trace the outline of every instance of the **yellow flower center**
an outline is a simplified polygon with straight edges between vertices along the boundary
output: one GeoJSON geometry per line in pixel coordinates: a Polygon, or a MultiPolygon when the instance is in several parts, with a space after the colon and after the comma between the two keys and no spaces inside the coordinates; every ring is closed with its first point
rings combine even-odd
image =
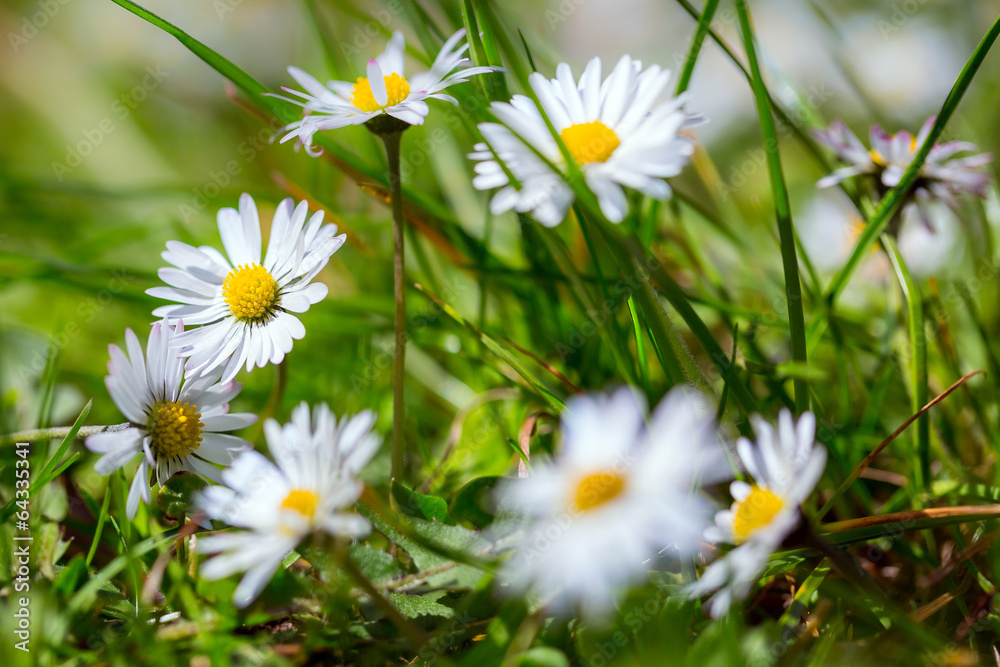
{"type": "Polygon", "coordinates": [[[251,323],[265,322],[271,318],[278,304],[280,296],[278,284],[265,268],[255,263],[240,266],[229,273],[223,282],[223,297],[233,315],[240,321],[251,323]]]}
{"type": "Polygon", "coordinates": [[[869,152],[871,158],[876,165],[883,166],[887,166],[887,162],[880,152],[872,148],[869,152]]]}
{"type": "Polygon", "coordinates": [[[312,491],[301,489],[293,489],[285,498],[281,504],[282,509],[292,510],[311,520],[314,516],[318,503],[319,499],[316,493],[312,491]]]}
{"type": "Polygon", "coordinates": [[[784,505],[784,501],[778,496],[769,490],[754,485],[748,497],[738,504],[733,521],[733,532],[737,543],[743,542],[755,531],[769,524],[784,505]]]}
{"type": "Polygon", "coordinates": [[[147,425],[147,431],[151,438],[151,447],[156,458],[170,458],[187,456],[199,448],[202,440],[201,433],[203,427],[197,407],[189,403],[169,402],[164,401],[156,403],[151,411],[147,425]]]}
{"type": "Polygon", "coordinates": [[[578,482],[573,497],[573,504],[580,512],[586,512],[594,509],[612,500],[621,494],[624,490],[626,481],[623,476],[611,471],[602,471],[587,475],[578,482]]]}
{"type": "Polygon", "coordinates": [[[400,103],[406,99],[410,92],[410,87],[404,76],[395,73],[383,77],[387,93],[387,101],[385,105],[379,105],[374,97],[369,80],[360,76],[353,88],[351,100],[353,105],[358,109],[364,112],[375,112],[400,103]]]}
{"type": "Polygon", "coordinates": [[[592,121],[592,122],[577,124],[567,127],[560,132],[560,137],[576,163],[580,165],[595,162],[606,162],[621,143],[613,130],[600,121],[592,121]]]}

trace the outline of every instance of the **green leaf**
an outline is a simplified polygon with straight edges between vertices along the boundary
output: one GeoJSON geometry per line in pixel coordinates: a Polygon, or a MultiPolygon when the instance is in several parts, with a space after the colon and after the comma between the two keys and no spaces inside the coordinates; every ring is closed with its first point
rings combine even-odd
{"type": "Polygon", "coordinates": [[[407,515],[428,520],[436,520],[449,525],[455,525],[455,521],[448,512],[448,506],[446,501],[439,497],[421,494],[410,489],[393,479],[390,486],[392,495],[401,511],[407,515]]]}
{"type": "Polygon", "coordinates": [[[351,559],[366,578],[374,584],[379,585],[407,574],[400,562],[390,554],[367,544],[359,544],[350,545],[348,552],[351,559]]]}
{"type": "MultiPolygon", "coordinates": [[[[434,595],[412,595],[390,592],[387,596],[390,603],[404,615],[408,618],[415,618],[423,616],[433,616],[445,618],[451,618],[455,616],[455,610],[437,602],[434,595]]],[[[441,596],[437,593],[436,597],[441,596]]]]}
{"type": "MultiPolygon", "coordinates": [[[[478,528],[482,528],[490,524],[494,518],[492,507],[492,495],[494,487],[501,478],[497,476],[487,476],[474,479],[461,488],[456,495],[450,508],[452,516],[459,520],[468,521],[478,528]]],[[[519,446],[516,451],[520,452],[519,446]]]]}
{"type": "Polygon", "coordinates": [[[475,561],[487,552],[489,543],[478,534],[463,527],[398,516],[394,516],[391,521],[362,502],[358,504],[359,511],[370,520],[376,530],[404,549],[411,558],[417,570],[424,572],[433,572],[423,580],[432,588],[471,589],[477,586],[484,576],[483,569],[466,563],[475,561]]]}
{"type": "Polygon", "coordinates": [[[569,667],[570,663],[566,655],[561,651],[555,648],[547,646],[536,646],[527,651],[521,659],[520,667],[569,667]]]}
{"type": "Polygon", "coordinates": [[[55,581],[54,587],[58,594],[63,598],[68,598],[74,593],[81,588],[88,578],[88,572],[85,560],[83,556],[78,554],[77,556],[71,559],[67,565],[58,575],[55,581]]]}
{"type": "Polygon", "coordinates": [[[38,565],[40,573],[50,580],[55,578],[56,565],[66,552],[70,544],[69,540],[62,540],[62,527],[56,523],[44,523],[35,536],[36,543],[38,550],[38,565]]]}
{"type": "Polygon", "coordinates": [[[205,488],[208,484],[201,477],[186,471],[181,471],[171,477],[161,488],[159,492],[157,502],[165,517],[175,520],[179,520],[189,512],[194,503],[194,495],[205,488]]]}

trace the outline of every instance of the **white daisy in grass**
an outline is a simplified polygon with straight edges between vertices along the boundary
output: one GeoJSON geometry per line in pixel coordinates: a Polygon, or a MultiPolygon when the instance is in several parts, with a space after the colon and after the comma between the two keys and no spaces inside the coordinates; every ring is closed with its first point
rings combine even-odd
{"type": "MultiPolygon", "coordinates": [[[[936,117],[930,117],[915,137],[905,130],[891,135],[877,125],[872,126],[870,132],[870,148],[866,148],[842,121],[834,121],[827,130],[815,130],[814,135],[823,144],[833,150],[837,158],[848,165],[833,172],[819,181],[817,185],[822,188],[829,187],[854,176],[865,175],[873,177],[876,191],[879,196],[897,184],[931,131],[936,117]]],[[[958,198],[966,192],[983,198],[991,176],[981,169],[992,161],[992,154],[986,153],[954,157],[960,153],[968,153],[978,150],[975,144],[962,141],[952,141],[934,145],[921,168],[913,189],[905,208],[914,208],[929,229],[933,229],[933,213],[929,204],[937,200],[957,210],[958,198]]]]}
{"type": "Polygon", "coordinates": [[[266,585],[284,558],[310,533],[319,532],[352,539],[366,536],[370,531],[370,524],[363,517],[347,511],[362,493],[363,484],[356,476],[378,449],[381,440],[371,430],[375,422],[375,414],[367,411],[338,420],[326,404],[317,405],[310,416],[309,405],[302,403],[292,411],[291,422],[282,426],[271,418],[264,423],[264,433],[275,464],[256,451],[245,452],[222,475],[223,486],[208,487],[197,496],[197,504],[212,518],[242,529],[200,537],[196,545],[199,552],[218,555],[202,564],[201,575],[210,580],[224,578],[236,572],[246,572],[234,595],[234,602],[242,608],[254,600],[266,585]]]}
{"type": "Polygon", "coordinates": [[[283,200],[275,212],[266,253],[261,261],[261,229],[254,200],[249,194],[242,194],[239,209],[225,208],[218,212],[218,227],[227,256],[208,246],[194,247],[178,241],[170,241],[161,256],[174,267],[161,268],[157,275],[170,286],[147,289],[147,294],[176,302],[152,311],[158,317],[181,318],[189,325],[204,325],[175,336],[171,344],[187,359],[188,372],[207,374],[223,366],[222,381],[233,380],[242,365],[248,370],[271,363],[280,363],[293,346],[293,341],[304,338],[306,328],[293,313],[303,313],[327,296],[328,288],[324,284],[311,282],[345,241],[346,235],[337,235],[336,224],[323,224],[323,211],[318,211],[309,218],[305,200],[294,207],[291,199],[283,200]]]}
{"type": "Polygon", "coordinates": [[[229,402],[240,392],[242,385],[233,381],[219,382],[220,371],[194,378],[184,376],[183,361],[171,347],[172,341],[184,331],[180,322],[173,329],[165,319],[152,325],[144,356],[139,342],[132,329],[126,329],[125,336],[127,354],[115,345],[109,345],[110,359],[105,383],[112,399],[130,423],[130,427],[120,431],[99,433],[88,437],[84,444],[92,451],[103,455],[94,466],[100,474],[110,474],[138,456],[142,457],[129,491],[126,507],[129,520],[135,517],[140,499],[148,504],[150,500],[150,472],[154,473],[154,482],[163,485],[175,472],[188,471],[214,481],[220,480],[218,465],[229,465],[237,454],[252,447],[248,441],[224,432],[243,428],[256,422],[257,416],[249,413],[228,414],[229,402]]]}
{"type": "Polygon", "coordinates": [[[299,68],[289,66],[288,73],[303,87],[305,92],[285,87],[281,88],[298,99],[276,96],[303,107],[306,113],[305,117],[286,126],[282,131],[290,130],[279,142],[298,139],[310,155],[318,155],[323,151],[313,146],[312,137],[318,131],[362,124],[387,116],[407,125],[421,125],[430,111],[426,99],[439,99],[458,105],[457,99],[441,91],[452,85],[467,81],[469,77],[498,70],[494,67],[462,67],[470,61],[463,55],[468,48],[468,43],[458,45],[466,33],[463,28],[450,37],[444,44],[429,71],[414,74],[407,78],[404,74],[405,39],[401,31],[394,32],[383,53],[367,62],[366,77],[359,77],[356,82],[330,81],[325,85],[299,68]]]}
{"type": "Polygon", "coordinates": [[[476,161],[473,185],[480,190],[500,188],[489,205],[494,215],[512,210],[533,215],[537,221],[549,227],[561,223],[574,199],[572,191],[563,179],[567,164],[542,115],[549,119],[576,164],[582,168],[587,185],[597,197],[603,214],[614,223],[624,219],[628,207],[624,187],[632,188],[659,200],[667,199],[672,191],[664,179],[679,174],[694,149],[692,140],[680,134],[681,130],[702,120],[682,110],[687,95],[657,103],[670,79],[670,72],[654,65],[643,70],[640,62],[623,55],[610,75],[602,82],[601,59],[592,59],[577,82],[568,64],[562,63],[556,68],[557,78],[550,81],[536,71],[529,78],[530,84],[541,105],[541,111],[530,98],[516,94],[509,103],[493,102],[492,110],[501,123],[483,123],[478,125],[486,142],[477,144],[469,157],[476,161]],[[510,182],[508,171],[518,183],[510,182]],[[556,166],[556,172],[544,160],[556,166]]]}
{"type": "Polygon", "coordinates": [[[736,548],[710,565],[689,589],[692,598],[715,592],[708,606],[712,616],[725,615],[734,600],[741,600],[747,596],[766,565],[769,558],[801,521],[800,506],[812,492],[823,473],[827,457],[826,449],[815,442],[815,416],[807,411],[795,423],[788,409],[780,412],[777,432],[757,415],[752,419],[758,439],[756,445],[742,437],[737,444],[738,455],[754,482],[733,481],[729,489],[735,501],[730,509],[719,512],[715,518],[715,524],[705,531],[705,537],[713,542],[735,544],[736,548]]]}
{"type": "Polygon", "coordinates": [[[506,481],[497,494],[502,506],[516,515],[508,531],[523,519],[523,533],[513,539],[513,553],[503,566],[500,584],[508,586],[512,595],[537,594],[559,613],[570,613],[576,606],[598,620],[612,608],[617,593],[646,575],[645,561],[671,545],[681,553],[693,553],[711,516],[711,504],[692,488],[695,480],[706,482],[722,480],[730,471],[717,440],[711,412],[703,400],[692,390],[676,389],[663,399],[646,425],[645,403],[632,389],[624,388],[609,396],[597,395],[579,396],[568,402],[562,420],[562,449],[551,463],[535,462],[527,479],[506,481]]]}

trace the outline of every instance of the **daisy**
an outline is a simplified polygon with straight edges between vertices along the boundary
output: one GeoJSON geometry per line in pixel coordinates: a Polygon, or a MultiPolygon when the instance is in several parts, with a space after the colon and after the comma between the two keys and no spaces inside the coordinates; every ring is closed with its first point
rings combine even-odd
{"type": "MultiPolygon", "coordinates": [[[[927,219],[923,219],[915,207],[905,208],[901,213],[896,235],[900,252],[913,276],[919,278],[934,276],[939,278],[950,277],[965,268],[962,258],[966,255],[966,239],[960,221],[947,205],[939,201],[931,201],[926,208],[927,219]]],[[[796,219],[800,221],[800,233],[804,248],[822,273],[833,274],[842,267],[852,252],[865,226],[856,209],[843,193],[833,192],[832,196],[818,195],[796,219]]],[[[859,268],[859,275],[865,280],[856,288],[883,302],[886,287],[893,279],[891,264],[877,243],[859,268]]],[[[863,293],[855,293],[852,298],[857,302],[863,293]]]]}
{"type": "MultiPolygon", "coordinates": [[[[861,175],[871,176],[879,196],[898,184],[903,174],[928,136],[935,122],[935,116],[925,122],[917,136],[905,131],[890,135],[877,125],[871,126],[869,149],[840,121],[834,121],[827,130],[818,130],[813,133],[819,141],[833,150],[837,158],[848,165],[833,172],[816,183],[821,188],[829,187],[849,178],[861,175]]],[[[930,202],[939,201],[957,210],[958,198],[964,193],[971,193],[981,198],[985,196],[990,176],[980,169],[993,160],[990,153],[954,157],[959,153],[975,152],[977,148],[974,144],[962,141],[952,141],[942,144],[935,144],[921,167],[913,189],[904,207],[916,210],[929,229],[933,228],[930,202]]]]}
{"type": "Polygon", "coordinates": [[[458,45],[466,33],[462,28],[446,41],[429,71],[415,74],[408,79],[404,74],[405,39],[401,31],[395,32],[381,55],[368,61],[366,77],[359,77],[356,82],[330,81],[325,85],[299,68],[289,67],[288,72],[307,92],[284,87],[283,90],[302,99],[293,99],[281,96],[276,97],[303,107],[307,115],[281,129],[290,131],[280,139],[280,144],[292,139],[298,139],[310,155],[319,155],[323,150],[313,146],[312,137],[317,131],[367,123],[374,120],[395,119],[395,132],[410,125],[422,125],[429,112],[426,100],[432,98],[459,104],[455,98],[440,91],[450,86],[467,81],[469,77],[500,70],[493,66],[461,68],[470,60],[463,56],[469,44],[458,45]]]}
{"type": "Polygon", "coordinates": [[[236,454],[252,446],[245,439],[223,433],[246,427],[256,422],[258,416],[246,413],[228,414],[229,403],[240,391],[243,385],[230,381],[219,381],[219,371],[196,378],[184,377],[183,362],[171,348],[172,341],[183,332],[183,324],[178,322],[174,328],[166,320],[153,324],[147,343],[145,358],[135,333],[129,328],[125,333],[127,354],[115,345],[109,345],[110,359],[105,383],[112,400],[132,425],[121,431],[100,433],[88,437],[84,444],[92,451],[103,455],[94,466],[97,473],[110,474],[138,456],[142,457],[129,491],[126,507],[128,520],[135,517],[140,499],[148,504],[150,500],[150,473],[155,472],[154,481],[161,486],[178,471],[189,471],[213,481],[219,481],[219,470],[212,464],[229,465],[236,454]]]}
{"type": "Polygon", "coordinates": [[[345,241],[345,235],[337,235],[336,224],[323,224],[323,211],[318,211],[307,220],[308,208],[305,200],[294,207],[290,198],[278,205],[271,227],[267,250],[261,262],[261,230],[255,201],[248,193],[240,197],[240,209],[224,208],[218,212],[218,226],[227,257],[209,246],[196,247],[172,240],[161,257],[174,266],[159,269],[158,276],[171,287],[157,287],[146,290],[149,295],[177,302],[152,311],[156,317],[182,318],[188,324],[205,325],[178,335],[171,343],[188,360],[186,368],[189,372],[205,375],[223,366],[222,381],[232,380],[242,365],[249,369],[280,363],[293,346],[293,341],[304,338],[305,328],[293,313],[303,313],[327,296],[328,288],[323,283],[310,283],[345,241]]]}
{"type": "Polygon", "coordinates": [[[309,406],[303,403],[293,410],[290,422],[282,427],[272,418],[264,423],[264,434],[277,466],[257,451],[244,452],[222,476],[224,486],[207,487],[197,496],[196,503],[212,518],[243,529],[201,537],[197,544],[198,552],[218,554],[204,563],[201,574],[208,580],[224,578],[236,572],[246,572],[234,595],[236,606],[244,607],[257,597],[285,557],[310,533],[319,532],[352,539],[363,537],[370,532],[370,524],[361,516],[346,511],[360,496],[364,484],[355,477],[378,449],[380,440],[371,430],[375,422],[374,413],[367,411],[338,420],[326,404],[317,405],[310,416],[309,406]]]}
{"type": "Polygon", "coordinates": [[[661,201],[670,197],[671,189],[663,179],[679,174],[694,149],[692,140],[679,134],[681,130],[702,120],[683,111],[686,95],[656,104],[670,78],[670,72],[654,65],[642,71],[641,62],[625,55],[602,83],[601,58],[592,58],[578,82],[567,64],[562,62],[556,69],[557,78],[550,81],[535,71],[528,80],[541,105],[541,112],[532,99],[516,94],[509,103],[495,102],[490,106],[501,123],[483,123],[478,126],[486,142],[477,144],[469,157],[476,161],[473,185],[480,190],[500,188],[489,205],[494,215],[513,210],[531,214],[542,224],[553,227],[562,221],[575,197],[563,178],[568,166],[542,115],[549,119],[575,163],[583,170],[586,183],[598,198],[603,214],[614,223],[624,219],[628,207],[623,187],[630,187],[661,201]],[[518,181],[511,183],[507,172],[518,181]]]}
{"type": "Polygon", "coordinates": [[[511,558],[504,563],[501,580],[515,596],[530,591],[549,601],[556,611],[568,613],[577,605],[588,615],[599,618],[612,608],[616,593],[645,575],[645,561],[672,544],[681,554],[695,552],[705,522],[710,521],[711,507],[705,499],[690,489],[696,475],[702,482],[720,480],[729,470],[716,440],[711,413],[693,390],[674,390],[659,404],[647,427],[645,404],[630,387],[609,395],[579,396],[569,402],[562,420],[563,445],[552,463],[535,463],[527,479],[507,481],[499,491],[500,503],[526,521],[511,558]]]}
{"type": "Polygon", "coordinates": [[[708,607],[712,616],[724,615],[733,601],[745,598],[764,569],[769,558],[801,521],[800,505],[810,495],[823,472],[826,461],[826,449],[815,443],[815,416],[807,411],[795,423],[790,412],[784,409],[780,414],[777,432],[757,415],[752,419],[758,438],[756,446],[743,437],[737,444],[738,455],[754,482],[733,481],[729,489],[735,501],[730,509],[719,512],[715,518],[715,525],[705,530],[705,537],[712,542],[736,544],[736,548],[709,566],[698,580],[688,588],[691,596],[696,597],[715,591],[708,607]]]}

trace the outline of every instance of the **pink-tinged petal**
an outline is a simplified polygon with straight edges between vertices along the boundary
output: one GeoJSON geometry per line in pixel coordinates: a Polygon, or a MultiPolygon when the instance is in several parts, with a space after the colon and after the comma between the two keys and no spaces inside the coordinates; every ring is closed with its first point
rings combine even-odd
{"type": "Polygon", "coordinates": [[[384,79],[384,75],[378,63],[375,59],[369,59],[367,66],[367,76],[374,100],[380,107],[384,107],[388,101],[388,97],[384,79]]]}

